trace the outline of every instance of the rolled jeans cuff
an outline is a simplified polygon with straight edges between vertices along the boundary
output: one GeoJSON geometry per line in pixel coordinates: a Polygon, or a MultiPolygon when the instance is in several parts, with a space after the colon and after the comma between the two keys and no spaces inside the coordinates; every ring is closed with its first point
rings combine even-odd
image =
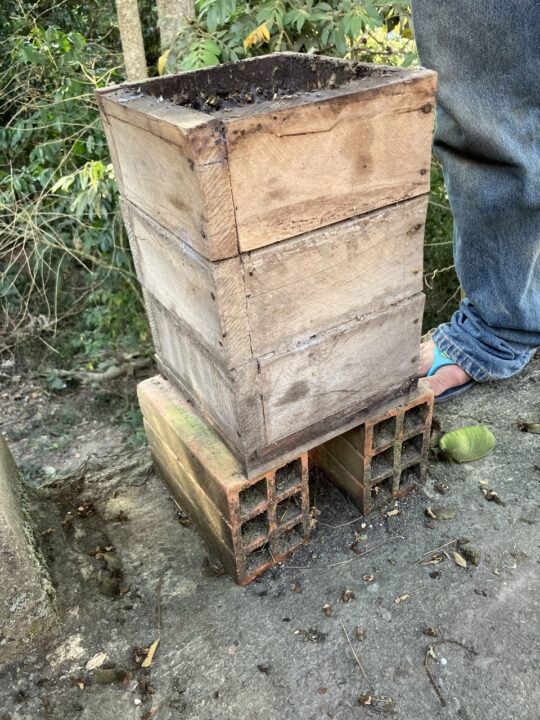
{"type": "Polygon", "coordinates": [[[450,341],[445,335],[444,330],[444,326],[440,326],[433,334],[432,339],[438,349],[445,354],[459,367],[471,376],[471,378],[477,382],[487,382],[493,378],[479,366],[477,362],[472,358],[463,350],[450,341]]]}

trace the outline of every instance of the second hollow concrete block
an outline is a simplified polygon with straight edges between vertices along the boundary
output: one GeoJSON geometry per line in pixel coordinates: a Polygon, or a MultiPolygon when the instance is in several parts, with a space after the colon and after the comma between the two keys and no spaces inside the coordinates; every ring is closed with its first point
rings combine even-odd
{"type": "Polygon", "coordinates": [[[347,493],[364,515],[396,497],[404,495],[425,479],[427,464],[434,397],[429,385],[420,379],[417,392],[409,402],[363,424],[310,451],[310,459],[321,468],[333,483],[347,493]]]}

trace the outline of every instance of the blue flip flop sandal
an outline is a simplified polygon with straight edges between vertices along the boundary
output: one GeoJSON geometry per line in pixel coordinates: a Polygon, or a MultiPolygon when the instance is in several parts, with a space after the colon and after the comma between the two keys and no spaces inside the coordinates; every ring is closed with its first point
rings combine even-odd
{"type": "MultiPolygon", "coordinates": [[[[471,379],[463,384],[449,389],[438,396],[435,397],[434,402],[438,403],[446,401],[464,392],[472,387],[475,383],[475,381],[471,379]]],[[[442,367],[455,364],[446,354],[442,352],[435,346],[434,362],[431,368],[427,374],[427,377],[431,376],[442,367]]]]}

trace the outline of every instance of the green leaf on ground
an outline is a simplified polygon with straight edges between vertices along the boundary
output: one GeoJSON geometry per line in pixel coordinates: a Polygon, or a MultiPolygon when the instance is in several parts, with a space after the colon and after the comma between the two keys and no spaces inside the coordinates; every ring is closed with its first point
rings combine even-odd
{"type": "Polygon", "coordinates": [[[472,461],[480,458],[488,454],[496,446],[496,439],[492,432],[485,426],[470,426],[455,430],[445,434],[440,439],[439,444],[446,457],[451,460],[462,463],[472,461]]]}

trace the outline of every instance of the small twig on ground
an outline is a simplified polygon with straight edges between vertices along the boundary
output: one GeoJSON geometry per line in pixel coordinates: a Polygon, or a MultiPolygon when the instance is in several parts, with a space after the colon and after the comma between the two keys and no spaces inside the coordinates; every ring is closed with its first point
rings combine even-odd
{"type": "Polygon", "coordinates": [[[352,645],[342,619],[340,617],[340,622],[349,645],[354,656],[356,661],[358,664],[365,679],[367,680],[367,676],[365,671],[359,659],[357,654],[354,649],[352,645]]]}
{"type": "Polygon", "coordinates": [[[428,662],[430,654],[435,646],[449,643],[457,645],[473,655],[479,654],[473,649],[458,641],[451,639],[443,639],[429,645],[426,651],[424,662],[424,666],[429,679],[443,707],[447,705],[446,701],[434,679],[430,671],[428,662]]]}
{"type": "Polygon", "coordinates": [[[143,369],[151,365],[152,359],[148,357],[144,357],[127,362],[115,367],[110,368],[103,372],[94,372],[78,370],[79,371],[73,371],[53,368],[42,371],[39,375],[50,375],[83,381],[98,382],[106,382],[125,375],[131,374],[137,370],[143,369]]]}
{"type": "Polygon", "coordinates": [[[405,536],[393,536],[393,537],[368,549],[361,553],[357,554],[351,558],[347,560],[341,561],[335,563],[331,563],[327,565],[311,567],[309,566],[297,566],[287,565],[287,568],[292,569],[296,569],[315,570],[325,568],[338,566],[349,563],[355,560],[360,557],[364,556],[380,547],[385,545],[396,540],[405,539],[405,536]]]}
{"type": "MultiPolygon", "coordinates": [[[[361,557],[366,555],[378,548],[398,539],[404,539],[404,536],[393,536],[393,537],[366,550],[360,553],[356,553],[356,557],[361,557]]],[[[328,567],[338,566],[344,564],[346,564],[356,559],[355,557],[349,558],[351,559],[330,564],[328,567]]]]}
{"type": "Polygon", "coordinates": [[[322,521],[318,521],[318,524],[334,529],[339,529],[346,526],[353,524],[363,519],[363,515],[359,517],[354,519],[345,523],[344,523],[337,525],[333,525],[326,523],[322,521]]]}
{"type": "Polygon", "coordinates": [[[157,588],[157,626],[160,631],[162,629],[161,616],[161,609],[160,605],[161,601],[161,586],[162,580],[166,572],[170,570],[172,566],[167,566],[161,573],[159,577],[157,588]]]}
{"type": "Polygon", "coordinates": [[[70,480],[83,480],[85,476],[88,464],[91,459],[98,457],[97,453],[91,453],[75,470],[68,474],[60,477],[54,478],[46,482],[40,484],[40,489],[45,489],[50,487],[54,488],[57,484],[62,484],[70,480]]]}
{"type": "Polygon", "coordinates": [[[442,549],[455,542],[456,542],[456,539],[452,539],[446,543],[441,546],[438,547],[423,554],[422,558],[415,563],[415,564],[419,564],[423,561],[425,557],[434,553],[442,549]]]}

